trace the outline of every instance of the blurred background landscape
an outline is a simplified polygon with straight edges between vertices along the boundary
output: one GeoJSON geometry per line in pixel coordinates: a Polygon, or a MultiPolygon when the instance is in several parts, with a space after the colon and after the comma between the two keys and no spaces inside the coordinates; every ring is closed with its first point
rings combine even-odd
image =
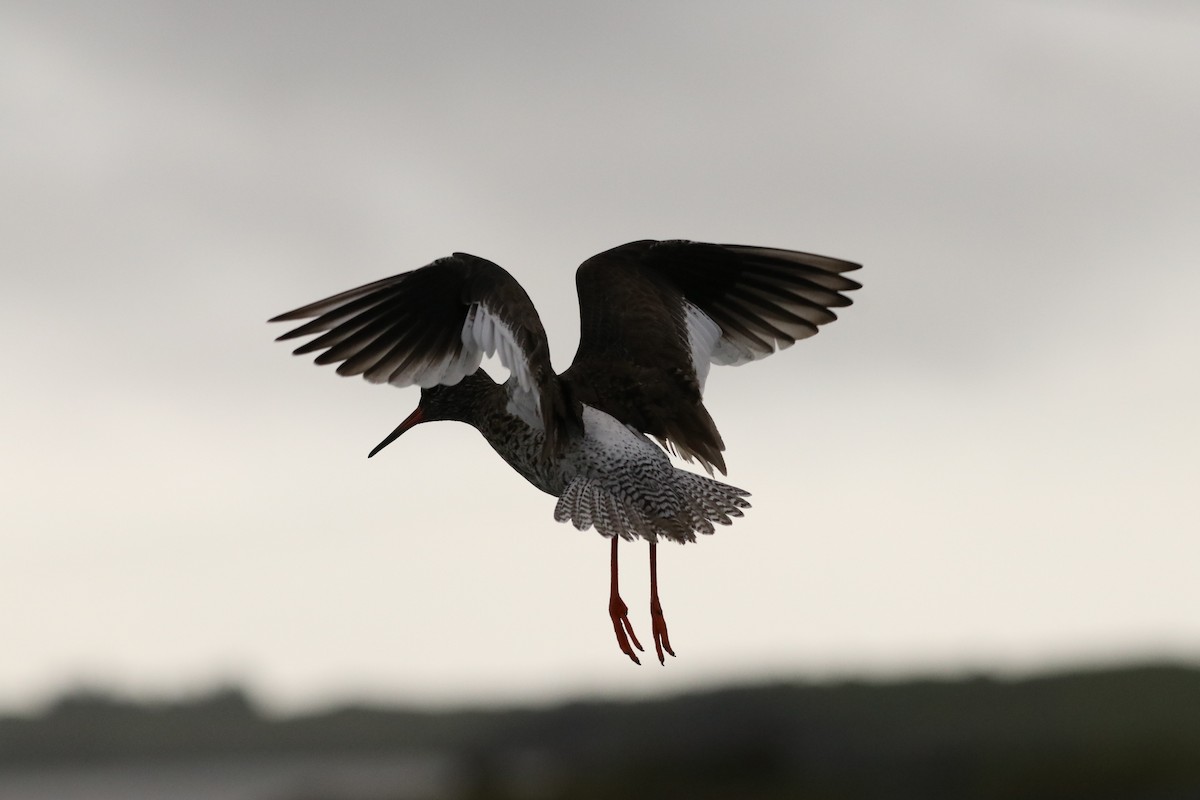
{"type": "MultiPolygon", "coordinates": [[[[208,797],[301,800],[413,797],[1196,797],[1197,666],[1200,662],[1200,347],[1195,310],[1200,291],[1200,5],[1173,1],[645,3],[0,2],[0,333],[8,344],[0,392],[0,798],[208,797]],[[289,354],[265,319],[306,302],[464,250],[499,262],[527,288],[546,325],[556,369],[566,369],[578,338],[573,269],[590,255],[633,239],[679,237],[807,250],[864,263],[854,304],[817,336],[760,363],[711,372],[705,399],[728,445],[729,481],[754,493],[747,518],[694,546],[660,549],[661,591],[678,659],[637,669],[617,653],[608,621],[606,542],[553,522],[551,499],[530,488],[463,425],[424,425],[368,462],[365,453],[414,408],[417,394],[344,379],[289,354]]],[[[645,549],[624,547],[621,588],[637,630],[648,631],[645,549]]]]}
{"type": "Polygon", "coordinates": [[[1192,798],[1200,788],[1200,669],[1171,666],[1142,666],[998,681],[988,678],[739,686],[639,701],[579,701],[536,708],[409,709],[355,706],[284,717],[264,715],[244,692],[232,687],[184,701],[147,703],[87,691],[65,696],[36,717],[0,719],[0,796],[14,800],[261,798],[273,800],[371,800],[415,798],[810,798],[865,797],[910,798],[1192,798]]]}

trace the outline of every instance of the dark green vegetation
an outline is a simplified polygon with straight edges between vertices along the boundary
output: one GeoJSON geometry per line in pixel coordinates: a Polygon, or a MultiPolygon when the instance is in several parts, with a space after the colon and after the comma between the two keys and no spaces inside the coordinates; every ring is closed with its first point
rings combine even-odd
{"type": "Polygon", "coordinates": [[[982,678],[888,683],[786,684],[716,690],[656,700],[575,702],[543,710],[463,710],[439,712],[353,708],[290,718],[265,718],[235,689],[190,702],[140,705],[93,694],[69,695],[35,718],[0,718],[0,769],[70,764],[315,754],[439,753],[451,759],[466,777],[460,797],[512,797],[512,764],[534,765],[536,790],[520,795],[545,797],[770,798],[1173,798],[1200,797],[1200,668],[1148,666],[1004,681],[982,678]]]}

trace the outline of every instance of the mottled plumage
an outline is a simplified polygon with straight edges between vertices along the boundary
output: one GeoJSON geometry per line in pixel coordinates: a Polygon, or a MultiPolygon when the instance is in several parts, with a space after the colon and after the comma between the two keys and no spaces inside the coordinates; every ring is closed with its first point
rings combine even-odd
{"type": "Polygon", "coordinates": [[[311,320],[278,338],[320,335],[295,350],[297,354],[319,352],[317,364],[337,363],[340,375],[361,375],[371,382],[422,386],[419,407],[371,452],[372,456],[412,426],[433,420],[458,420],[475,426],[503,459],[536,487],[559,498],[553,516],[582,530],[592,527],[613,541],[610,612],[621,649],[637,662],[629,640],[640,650],[616,587],[616,542],[640,537],[651,542],[652,623],[658,657],[671,650],[657,594],[655,544],[660,537],[684,543],[742,515],[748,493],[713,479],[676,468],[649,437],[688,460],[725,473],[724,443],[701,397],[711,364],[736,365],[759,359],[810,335],[837,317],[831,309],[851,304],[845,293],[860,287],[844,275],[860,265],[827,257],[770,248],[647,240],[626,244],[587,259],[576,272],[581,322],[581,338],[572,366],[559,376],[551,369],[546,334],[529,297],[508,272],[489,261],[459,252],[422,268],[359,287],[276,317],[271,321],[311,320]],[[511,375],[500,385],[478,367],[483,357],[496,354],[511,375]]]}

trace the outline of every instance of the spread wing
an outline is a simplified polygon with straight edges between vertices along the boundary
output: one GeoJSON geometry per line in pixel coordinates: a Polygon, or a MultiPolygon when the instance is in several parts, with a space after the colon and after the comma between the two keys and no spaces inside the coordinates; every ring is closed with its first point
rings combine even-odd
{"type": "Polygon", "coordinates": [[[571,368],[564,374],[581,400],[671,445],[686,459],[696,458],[710,471],[714,466],[724,472],[723,442],[701,399],[710,364],[737,365],[760,359],[818,332],[819,327],[837,318],[832,309],[852,304],[844,293],[860,288],[860,284],[844,275],[861,265],[829,257],[773,248],[674,241],[644,240],[623,245],[586,260],[576,272],[582,325],[580,344],[571,368]]]}
{"type": "Polygon", "coordinates": [[[269,322],[311,320],[277,337],[282,340],[321,334],[293,351],[298,355],[321,351],[314,361],[320,365],[338,363],[337,372],[346,376],[361,375],[370,382],[406,386],[454,385],[479,368],[482,358],[496,354],[511,374],[506,384],[512,409],[529,424],[547,431],[547,450],[556,450],[559,421],[567,417],[561,387],[550,363],[546,333],[529,296],[509,273],[490,261],[460,252],[421,268],[361,286],[274,317],[269,322]]]}

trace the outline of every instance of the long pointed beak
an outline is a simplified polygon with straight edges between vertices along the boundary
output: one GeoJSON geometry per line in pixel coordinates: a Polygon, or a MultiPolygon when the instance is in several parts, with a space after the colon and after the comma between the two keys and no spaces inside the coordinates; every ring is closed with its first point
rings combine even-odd
{"type": "Polygon", "coordinates": [[[403,434],[407,430],[425,421],[421,407],[419,405],[404,421],[369,453],[368,458],[372,457],[403,434]]]}

